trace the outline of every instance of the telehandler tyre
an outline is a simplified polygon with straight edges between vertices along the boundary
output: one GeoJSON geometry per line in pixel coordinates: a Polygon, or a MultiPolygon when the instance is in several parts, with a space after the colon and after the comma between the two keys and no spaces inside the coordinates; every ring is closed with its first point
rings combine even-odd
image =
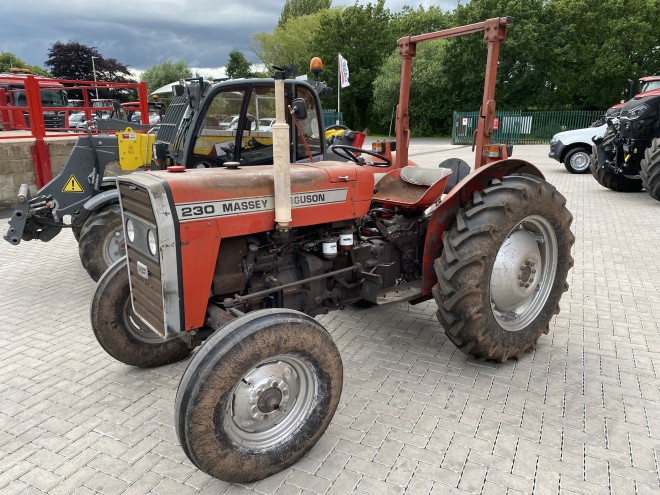
{"type": "MultiPolygon", "coordinates": [[[[590,169],[592,174],[599,184],[606,188],[619,192],[638,192],[642,190],[643,185],[641,179],[611,172],[603,167],[599,166],[598,159],[598,155],[596,151],[596,146],[593,146],[590,162],[590,169]]],[[[608,128],[603,138],[603,140],[598,146],[604,147],[613,158],[615,154],[613,149],[614,145],[613,141],[615,136],[613,131],[608,128]]]]}
{"type": "Polygon", "coordinates": [[[654,138],[650,146],[645,151],[645,158],[641,160],[640,166],[641,168],[640,177],[646,191],[655,199],[660,201],[660,138],[654,138]]]}
{"type": "Polygon", "coordinates": [[[534,348],[540,335],[548,332],[552,316],[558,313],[561,294],[567,290],[567,272],[574,265],[570,252],[574,237],[570,230],[572,216],[565,206],[566,200],[553,186],[538,177],[527,175],[509,175],[501,181],[495,180],[485,190],[474,193],[471,202],[458,212],[455,224],[443,236],[443,253],[434,263],[439,282],[432,290],[438,305],[437,316],[448,337],[459,349],[472,356],[504,362],[534,348]]]}
{"type": "Polygon", "coordinates": [[[182,340],[177,338],[166,341],[139,322],[132,309],[126,260],[124,256],[116,261],[103,275],[99,281],[91,306],[91,322],[95,337],[105,351],[117,360],[128,365],[144,368],[158,367],[182,360],[190,354],[191,348],[182,340]]]}
{"type": "Polygon", "coordinates": [[[125,242],[120,208],[118,204],[113,204],[103,208],[89,217],[82,226],[79,238],[79,255],[83,266],[93,280],[97,281],[110,265],[125,255],[125,242]]]}
{"type": "Polygon", "coordinates": [[[229,323],[213,334],[192,358],[184,373],[177,392],[175,406],[175,427],[179,441],[188,458],[200,469],[214,477],[230,482],[249,482],[259,480],[285,469],[301,457],[317,442],[328,426],[337,407],[342,390],[343,370],[340,355],[330,335],[315,319],[296,311],[283,309],[267,309],[252,312],[229,323]]]}

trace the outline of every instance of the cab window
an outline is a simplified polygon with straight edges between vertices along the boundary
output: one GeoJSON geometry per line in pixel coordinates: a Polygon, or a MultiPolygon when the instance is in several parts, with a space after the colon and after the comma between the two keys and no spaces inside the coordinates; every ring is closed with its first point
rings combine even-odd
{"type": "Polygon", "coordinates": [[[250,95],[246,116],[244,120],[241,139],[240,162],[245,165],[268,164],[273,163],[273,145],[272,124],[275,118],[275,93],[274,86],[254,86],[250,95]]]}
{"type": "Polygon", "coordinates": [[[318,110],[311,90],[305,86],[297,86],[296,98],[301,98],[305,101],[307,110],[307,118],[297,121],[300,127],[300,131],[296,131],[296,161],[309,161],[311,153],[312,160],[313,159],[322,155],[322,149],[320,131],[321,127],[318,121],[318,110]],[[301,130],[304,138],[299,135],[301,130]]]}
{"type": "Polygon", "coordinates": [[[236,140],[238,132],[239,119],[246,91],[242,88],[228,88],[217,93],[206,108],[203,121],[196,134],[193,147],[194,163],[205,161],[211,162],[211,164],[219,164],[229,161],[234,161],[238,159],[238,150],[236,150],[236,140]]]}

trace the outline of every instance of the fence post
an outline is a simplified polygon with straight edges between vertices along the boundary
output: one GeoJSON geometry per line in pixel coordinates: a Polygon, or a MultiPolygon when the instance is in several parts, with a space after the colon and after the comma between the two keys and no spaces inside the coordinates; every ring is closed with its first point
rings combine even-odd
{"type": "Polygon", "coordinates": [[[37,81],[33,75],[28,75],[26,79],[25,87],[31,131],[35,139],[35,143],[32,148],[32,154],[37,185],[39,189],[52,179],[52,171],[49,151],[44,139],[46,133],[42,106],[40,89],[37,81]]]}

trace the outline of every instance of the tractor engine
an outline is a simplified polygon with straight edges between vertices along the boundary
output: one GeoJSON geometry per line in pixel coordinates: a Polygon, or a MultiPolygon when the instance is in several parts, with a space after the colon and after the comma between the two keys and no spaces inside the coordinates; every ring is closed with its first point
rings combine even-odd
{"type": "Polygon", "coordinates": [[[313,315],[322,314],[360,299],[376,302],[378,290],[419,278],[421,274],[422,223],[416,218],[408,218],[375,209],[368,216],[354,221],[336,222],[317,226],[292,229],[286,232],[271,231],[261,234],[226,239],[222,241],[217,260],[212,284],[213,300],[226,308],[234,307],[243,312],[272,307],[285,307],[313,315]]]}

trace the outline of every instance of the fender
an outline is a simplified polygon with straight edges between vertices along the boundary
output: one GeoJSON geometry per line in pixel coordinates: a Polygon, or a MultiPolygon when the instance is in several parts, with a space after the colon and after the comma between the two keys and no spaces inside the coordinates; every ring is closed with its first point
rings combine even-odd
{"type": "Polygon", "coordinates": [[[443,247],[442,239],[443,233],[451,227],[455,221],[458,210],[466,206],[471,199],[474,192],[485,189],[492,179],[501,179],[505,176],[515,173],[533,175],[543,179],[543,175],[537,167],[526,161],[517,159],[508,159],[491,163],[475,170],[467,176],[452,189],[433,212],[429,222],[425,240],[422,273],[422,295],[410,303],[417,303],[432,298],[432,287],[437,283],[437,277],[433,265],[434,261],[441,255],[443,247]]]}
{"type": "Polygon", "coordinates": [[[109,204],[115,203],[119,203],[119,193],[115,186],[113,188],[104,190],[90,198],[87,202],[84,203],[83,207],[87,214],[96,211],[105,206],[109,204]]]}

